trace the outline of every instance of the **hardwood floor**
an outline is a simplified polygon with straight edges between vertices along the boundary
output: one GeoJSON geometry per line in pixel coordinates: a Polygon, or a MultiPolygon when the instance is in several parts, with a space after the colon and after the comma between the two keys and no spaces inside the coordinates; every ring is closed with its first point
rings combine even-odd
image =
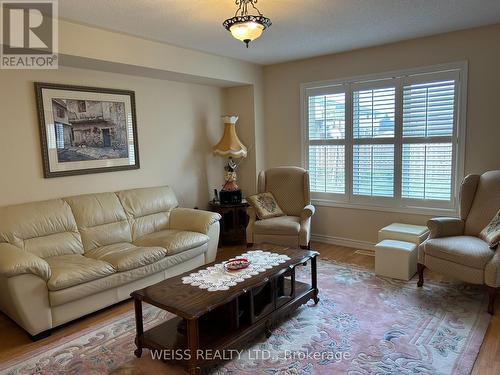
{"type": "MultiPolygon", "coordinates": [[[[83,318],[54,330],[52,336],[46,339],[33,343],[22,329],[4,315],[0,313],[0,363],[17,355],[36,349],[91,326],[98,324],[114,316],[133,310],[133,305],[129,300],[83,318]]],[[[472,375],[500,375],[500,298],[497,297],[496,314],[492,319],[473,370],[472,375]]],[[[374,257],[358,254],[355,249],[320,243],[313,243],[311,247],[321,253],[321,258],[334,260],[339,262],[358,265],[370,269],[374,269],[374,257]]],[[[430,272],[426,270],[425,279],[444,280],[442,276],[430,272]]],[[[235,247],[219,249],[219,258],[223,258],[226,251],[235,247]]],[[[244,249],[243,245],[237,248],[244,249]]]]}

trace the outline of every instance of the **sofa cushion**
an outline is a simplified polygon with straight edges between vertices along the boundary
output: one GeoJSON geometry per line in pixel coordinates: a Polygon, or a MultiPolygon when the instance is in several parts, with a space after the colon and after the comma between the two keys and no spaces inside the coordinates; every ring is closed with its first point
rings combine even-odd
{"type": "Polygon", "coordinates": [[[289,235],[298,235],[300,228],[300,218],[295,216],[284,216],[261,220],[257,220],[254,225],[254,232],[258,234],[266,234],[289,235]]]}
{"type": "Polygon", "coordinates": [[[100,193],[63,198],[70,206],[74,215],[79,231],[81,235],[85,251],[116,243],[132,242],[130,227],[124,210],[118,198],[115,193],[100,193]]]}
{"type": "Polygon", "coordinates": [[[95,294],[124,285],[157,273],[163,273],[163,279],[175,276],[180,273],[173,273],[169,270],[173,267],[176,269],[181,268],[181,272],[187,271],[204,264],[204,255],[207,250],[207,245],[204,245],[173,255],[165,257],[154,263],[138,268],[123,272],[119,272],[89,282],[64,289],[49,292],[50,303],[52,307],[78,300],[87,296],[95,294]],[[192,264],[193,259],[198,260],[197,264],[192,264]],[[186,268],[182,267],[182,264],[186,264],[186,268]]]}
{"type": "Polygon", "coordinates": [[[197,232],[174,230],[169,229],[149,234],[142,237],[135,241],[134,242],[135,245],[148,247],[153,246],[159,246],[165,249],[169,255],[174,254],[194,248],[202,245],[208,243],[209,239],[207,235],[197,232]]]}
{"type": "Polygon", "coordinates": [[[0,242],[6,242],[23,249],[42,258],[67,254],[83,254],[83,248],[79,232],[71,210],[67,203],[60,199],[44,201],[4,207],[0,208],[0,242]]]}
{"type": "Polygon", "coordinates": [[[138,247],[129,243],[118,243],[93,249],[85,253],[85,256],[91,258],[104,261],[112,265],[116,270],[121,272],[147,265],[155,262],[161,259],[167,255],[167,251],[160,247],[138,247]]]}
{"type": "Polygon", "coordinates": [[[168,223],[170,212],[173,208],[177,207],[178,203],[174,193],[170,187],[164,186],[165,187],[144,188],[121,191],[116,194],[118,196],[127,216],[131,226],[132,238],[134,241],[145,235],[162,230],[168,229],[168,223]]]}
{"type": "Polygon", "coordinates": [[[447,237],[431,239],[424,242],[423,246],[425,254],[428,254],[437,258],[479,269],[483,269],[488,262],[494,255],[494,251],[489,248],[487,243],[476,237],[468,236],[453,236],[451,237],[447,237]]]}
{"type": "Polygon", "coordinates": [[[112,265],[104,261],[92,259],[82,255],[75,254],[73,255],[63,255],[46,258],[46,261],[49,265],[51,269],[52,275],[47,283],[49,290],[58,290],[70,287],[98,279],[116,273],[112,265]]]}

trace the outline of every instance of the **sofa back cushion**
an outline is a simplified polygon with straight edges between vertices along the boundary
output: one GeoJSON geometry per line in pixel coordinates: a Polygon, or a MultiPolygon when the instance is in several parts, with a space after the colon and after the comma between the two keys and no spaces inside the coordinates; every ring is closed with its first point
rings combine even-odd
{"type": "Polygon", "coordinates": [[[486,172],[481,175],[478,182],[471,208],[466,220],[465,227],[465,235],[478,236],[482,229],[487,226],[500,208],[500,170],[486,172]]]}
{"type": "Polygon", "coordinates": [[[171,210],[178,206],[178,202],[172,189],[167,186],[162,187],[143,188],[121,191],[117,193],[123,207],[130,223],[133,241],[145,235],[168,228],[168,222],[171,210]]]}
{"type": "Polygon", "coordinates": [[[131,242],[131,232],[127,217],[118,197],[115,193],[100,193],[63,198],[72,209],[82,240],[85,251],[112,244],[124,242],[131,242]]]}
{"type": "Polygon", "coordinates": [[[42,258],[60,255],[79,254],[83,254],[83,248],[81,238],[73,215],[71,209],[67,203],[60,199],[4,207],[0,208],[0,242],[6,242],[23,249],[42,258]]]}

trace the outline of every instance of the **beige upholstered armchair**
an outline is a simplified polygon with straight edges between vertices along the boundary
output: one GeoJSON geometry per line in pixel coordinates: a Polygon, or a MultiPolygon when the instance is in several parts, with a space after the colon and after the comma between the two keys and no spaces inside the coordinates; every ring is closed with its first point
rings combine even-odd
{"type": "Polygon", "coordinates": [[[489,295],[488,313],[494,314],[494,303],[500,284],[500,250],[494,250],[489,248],[486,242],[478,238],[479,233],[490,221],[500,208],[500,170],[487,172],[482,175],[468,175],[462,183],[460,194],[460,218],[439,217],[429,220],[428,225],[430,232],[429,238],[419,246],[418,261],[419,287],[423,286],[423,272],[426,267],[433,271],[475,284],[486,284],[489,295]]]}
{"type": "Polygon", "coordinates": [[[257,219],[255,211],[252,207],[247,209],[249,221],[246,231],[248,245],[266,242],[304,248],[309,248],[311,218],[315,212],[315,208],[310,204],[309,175],[307,171],[298,167],[279,167],[260,172],[258,179],[258,193],[271,192],[274,196],[278,204],[286,216],[277,217],[261,220],[257,219]]]}

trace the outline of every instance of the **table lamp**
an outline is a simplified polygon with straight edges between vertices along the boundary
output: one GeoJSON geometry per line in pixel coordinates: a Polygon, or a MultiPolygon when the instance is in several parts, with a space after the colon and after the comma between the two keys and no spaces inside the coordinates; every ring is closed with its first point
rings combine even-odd
{"type": "Polygon", "coordinates": [[[214,154],[230,158],[225,168],[225,182],[220,192],[219,197],[221,203],[226,204],[234,204],[241,203],[242,199],[242,194],[237,184],[237,176],[236,171],[238,164],[232,158],[243,158],[247,156],[247,148],[238,138],[235,127],[238,120],[238,116],[234,115],[224,116],[223,115],[222,120],[224,124],[224,132],[221,139],[213,148],[214,154]]]}

